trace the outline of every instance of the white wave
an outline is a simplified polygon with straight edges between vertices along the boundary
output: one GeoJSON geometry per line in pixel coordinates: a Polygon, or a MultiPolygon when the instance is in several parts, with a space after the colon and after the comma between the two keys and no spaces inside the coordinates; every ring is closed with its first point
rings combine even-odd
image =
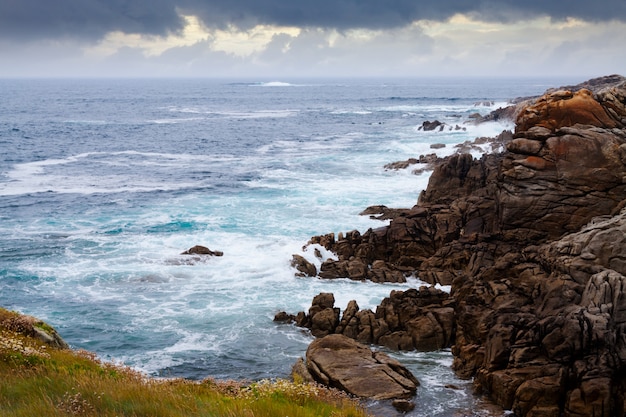
{"type": "Polygon", "coordinates": [[[435,287],[436,288],[442,291],[449,293],[451,292],[451,285],[446,285],[436,284],[435,287]]]}
{"type": "Polygon", "coordinates": [[[187,118],[165,119],[158,119],[150,120],[146,121],[149,123],[160,124],[178,124],[186,122],[196,121],[200,120],[204,120],[204,118],[200,117],[189,117],[191,118],[187,118]]]}
{"type": "Polygon", "coordinates": [[[510,102],[498,101],[491,101],[487,100],[487,101],[478,102],[474,104],[475,108],[479,109],[483,108],[488,110],[491,111],[501,108],[507,107],[512,104],[510,102]]]}
{"type": "Polygon", "coordinates": [[[467,124],[468,134],[474,135],[477,137],[494,137],[500,134],[504,130],[512,130],[515,126],[514,122],[510,121],[495,121],[491,122],[481,123],[477,125],[467,124]]]}
{"type": "Polygon", "coordinates": [[[300,110],[283,109],[285,110],[263,110],[247,112],[234,111],[228,112],[214,112],[213,114],[219,115],[231,119],[253,119],[276,118],[282,118],[291,117],[297,114],[300,110]]]}
{"type": "Polygon", "coordinates": [[[290,117],[299,113],[299,109],[277,109],[255,110],[248,111],[236,110],[216,110],[203,107],[179,107],[171,106],[168,111],[179,113],[201,114],[205,117],[194,117],[175,119],[160,119],[148,121],[152,123],[178,123],[182,121],[191,121],[204,120],[208,118],[239,119],[252,119],[281,118],[290,117]]]}
{"type": "Polygon", "coordinates": [[[163,349],[163,353],[167,353],[194,352],[207,352],[216,350],[216,345],[219,340],[218,335],[211,335],[200,333],[191,333],[187,332],[182,338],[172,345],[163,349]]]}
{"type": "Polygon", "coordinates": [[[192,168],[200,164],[230,163],[238,159],[233,157],[186,154],[157,153],[133,151],[120,151],[118,152],[95,152],[78,154],[62,159],[51,159],[17,164],[4,174],[8,181],[0,183],[0,195],[20,195],[50,192],[65,194],[86,194],[161,191],[169,191],[197,187],[199,183],[192,181],[179,181],[168,183],[158,178],[152,178],[148,175],[140,175],[141,170],[134,176],[124,169],[117,173],[109,173],[109,167],[114,166],[122,168],[133,167],[148,167],[159,170],[175,167],[182,170],[185,166],[192,168]],[[56,168],[63,166],[62,171],[56,168]]]}
{"type": "Polygon", "coordinates": [[[342,109],[340,110],[335,110],[330,112],[330,114],[339,115],[347,115],[351,114],[358,115],[368,115],[373,113],[372,111],[368,110],[354,110],[342,109]]]}
{"type": "Polygon", "coordinates": [[[264,82],[256,84],[252,84],[252,86],[271,87],[287,87],[295,86],[297,85],[293,84],[287,82],[275,81],[272,81],[268,82],[264,82]]]}
{"type": "Polygon", "coordinates": [[[175,183],[167,184],[160,181],[139,181],[129,185],[129,178],[124,176],[114,177],[111,176],[105,177],[84,176],[77,180],[74,176],[56,176],[48,175],[44,180],[40,180],[26,184],[13,182],[4,183],[0,183],[0,195],[5,196],[12,196],[42,193],[75,194],[80,194],[84,195],[97,194],[138,193],[156,191],[171,191],[197,187],[197,183],[190,182],[184,183],[179,182],[175,183]],[[107,184],[105,186],[101,185],[104,180],[107,184]]]}
{"type": "Polygon", "coordinates": [[[196,114],[203,114],[209,113],[208,111],[199,109],[197,108],[172,106],[167,109],[171,112],[189,113],[196,114]]]}
{"type": "Polygon", "coordinates": [[[85,119],[87,120],[65,120],[64,123],[75,124],[100,125],[104,125],[108,123],[107,121],[103,120],[91,120],[85,119]]]}

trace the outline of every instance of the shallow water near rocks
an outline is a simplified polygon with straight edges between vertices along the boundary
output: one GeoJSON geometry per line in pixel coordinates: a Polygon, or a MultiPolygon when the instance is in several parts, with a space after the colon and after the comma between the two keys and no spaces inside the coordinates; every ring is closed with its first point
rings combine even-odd
{"type": "MultiPolygon", "coordinates": [[[[411,170],[385,171],[384,164],[434,152],[442,156],[453,153],[455,144],[481,136],[492,136],[511,126],[492,124],[477,126],[463,124],[472,113],[485,114],[515,97],[540,94],[547,88],[580,80],[453,80],[303,80],[278,82],[211,80],[0,80],[0,237],[0,306],[40,317],[56,327],[69,345],[93,351],[106,360],[121,362],[153,376],[258,380],[287,377],[295,360],[303,355],[312,337],[301,329],[272,322],[277,311],[305,311],[318,292],[334,292],[337,306],[343,309],[354,298],[361,308],[375,308],[391,290],[402,290],[421,285],[416,277],[403,284],[377,284],[344,280],[327,281],[296,277],[289,261],[295,252],[315,261],[314,253],[302,249],[312,235],[380,227],[386,224],[358,214],[367,206],[411,207],[427,184],[429,174],[412,175],[411,170]],[[224,256],[195,259],[179,254],[197,244],[224,252],[224,256]],[[422,122],[436,119],[450,126],[462,125],[466,130],[419,131],[422,122]],[[434,151],[429,146],[434,143],[447,145],[434,151]]],[[[422,381],[411,416],[489,415],[490,409],[471,395],[471,381],[460,381],[450,369],[452,358],[449,351],[393,353],[422,381]]]]}

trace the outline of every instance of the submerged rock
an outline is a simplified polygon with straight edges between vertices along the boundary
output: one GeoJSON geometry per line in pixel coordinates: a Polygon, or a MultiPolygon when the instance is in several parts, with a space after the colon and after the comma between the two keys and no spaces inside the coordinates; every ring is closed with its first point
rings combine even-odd
{"type": "Polygon", "coordinates": [[[199,255],[218,256],[222,256],[225,254],[221,251],[213,251],[208,248],[204,246],[198,245],[195,246],[181,253],[181,255],[199,255]]]}

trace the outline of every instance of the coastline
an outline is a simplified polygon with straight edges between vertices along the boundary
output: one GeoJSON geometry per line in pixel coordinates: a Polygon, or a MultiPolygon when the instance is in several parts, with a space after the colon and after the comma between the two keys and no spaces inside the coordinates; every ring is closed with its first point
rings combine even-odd
{"type": "MultiPolygon", "coordinates": [[[[438,280],[444,283],[446,279],[450,279],[450,277],[443,268],[439,270],[433,268],[429,268],[428,271],[433,274],[431,278],[433,281],[438,280]]],[[[390,222],[393,223],[395,219],[409,216],[413,216],[417,213],[411,213],[409,209],[409,212],[402,213],[398,214],[399,213],[392,214],[393,218],[390,218],[390,222]]],[[[456,164],[461,167],[461,172],[463,172],[463,167],[467,167],[471,165],[469,160],[465,161],[464,163],[462,159],[457,158],[456,164]]],[[[528,148],[520,147],[520,145],[527,145],[529,144],[521,141],[516,142],[518,150],[522,150],[526,152],[532,151],[532,148],[528,148]]],[[[158,277],[150,277],[150,280],[155,280],[149,283],[155,283],[159,286],[159,281],[163,278],[156,276],[158,277]]],[[[540,138],[539,134],[540,132],[533,131],[536,139],[540,138]]],[[[212,261],[205,265],[201,264],[200,265],[201,268],[205,268],[210,265],[212,261]]],[[[425,213],[421,212],[416,218],[422,218],[425,213]]],[[[463,243],[466,245],[471,245],[473,241],[467,241],[463,243]]],[[[439,198],[435,197],[431,194],[432,195],[426,195],[425,198],[439,198]]],[[[232,252],[226,252],[226,257],[232,256],[232,252]]],[[[402,268],[412,267],[408,264],[404,264],[402,268]]],[[[464,179],[475,178],[470,175],[465,177],[464,179]]],[[[320,288],[324,286],[321,284],[315,286],[315,288],[320,288]]],[[[426,213],[426,218],[431,214],[426,213]]],[[[454,282],[454,276],[452,276],[452,282],[454,282]]],[[[452,170],[447,172],[457,172],[452,170]]],[[[352,234],[350,238],[355,238],[352,234]]],[[[347,234],[342,237],[346,238],[347,234]]],[[[529,161],[533,161],[532,157],[529,161]]],[[[220,249],[220,246],[215,246],[220,249]]],[[[522,139],[520,138],[514,138],[517,139],[522,139]]],[[[481,238],[483,237],[479,237],[479,239],[481,238]]],[[[213,245],[210,246],[213,247],[213,245]]]]}
{"type": "MultiPolygon", "coordinates": [[[[616,355],[621,357],[622,293],[626,263],[620,250],[626,238],[626,83],[624,77],[604,77],[609,85],[593,80],[571,90],[551,89],[543,96],[515,106],[516,130],[506,143],[506,151],[476,159],[467,154],[451,155],[436,166],[426,189],[413,209],[392,212],[390,225],[362,233],[357,231],[313,237],[309,243],[336,254],[336,259],[325,259],[317,276],[327,279],[347,276],[354,280],[397,281],[400,274],[414,274],[430,284],[452,285],[450,296],[432,293],[425,287],[416,293],[395,291],[376,308],[376,312],[359,310],[357,304],[349,304],[341,317],[335,306],[313,304],[309,312],[288,317],[320,337],[337,332],[367,344],[377,344],[399,350],[452,348],[456,373],[474,379],[476,390],[517,415],[580,415],[621,413],[624,405],[619,365],[615,363],[616,355]],[[597,86],[595,93],[584,87],[597,86]],[[587,318],[577,326],[580,316],[587,318]]],[[[302,259],[293,258],[297,269],[305,276],[312,270],[302,259]]]]}

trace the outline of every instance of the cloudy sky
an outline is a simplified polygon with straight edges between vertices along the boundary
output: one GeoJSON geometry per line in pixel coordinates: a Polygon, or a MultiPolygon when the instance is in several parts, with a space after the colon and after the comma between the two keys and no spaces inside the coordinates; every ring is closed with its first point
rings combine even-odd
{"type": "Polygon", "coordinates": [[[250,77],[281,78],[331,76],[349,77],[396,76],[574,76],[587,77],[618,73],[626,75],[626,0],[315,0],[0,0],[0,77],[250,77]]]}

